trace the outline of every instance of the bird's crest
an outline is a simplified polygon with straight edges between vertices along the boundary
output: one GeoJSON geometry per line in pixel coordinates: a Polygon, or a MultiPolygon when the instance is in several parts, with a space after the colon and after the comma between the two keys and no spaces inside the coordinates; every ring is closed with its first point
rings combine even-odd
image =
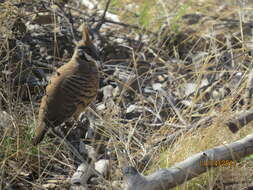
{"type": "Polygon", "coordinates": [[[92,43],[91,42],[89,35],[89,30],[87,25],[85,24],[83,24],[82,35],[82,42],[84,42],[86,44],[92,43]]]}

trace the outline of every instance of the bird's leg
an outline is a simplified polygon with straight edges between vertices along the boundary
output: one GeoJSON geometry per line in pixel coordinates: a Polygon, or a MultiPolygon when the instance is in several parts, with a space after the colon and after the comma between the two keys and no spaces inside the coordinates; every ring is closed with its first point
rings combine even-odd
{"type": "Polygon", "coordinates": [[[79,159],[77,161],[75,158],[75,163],[76,161],[78,165],[83,162],[85,163],[86,162],[79,152],[77,148],[76,150],[76,147],[72,145],[72,144],[67,138],[67,137],[69,134],[69,133],[72,129],[70,128],[67,134],[63,135],[57,130],[55,129],[57,128],[51,128],[51,132],[55,137],[59,139],[61,144],[65,143],[72,154],[77,158],[79,159]]]}

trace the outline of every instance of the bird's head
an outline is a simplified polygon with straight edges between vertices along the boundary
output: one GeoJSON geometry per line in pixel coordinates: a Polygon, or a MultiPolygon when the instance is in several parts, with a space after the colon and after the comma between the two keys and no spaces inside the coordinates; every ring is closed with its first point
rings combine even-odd
{"type": "Polygon", "coordinates": [[[77,59],[87,62],[96,62],[98,67],[99,65],[100,67],[101,61],[100,56],[98,51],[94,44],[92,42],[89,36],[89,30],[87,26],[85,25],[83,25],[82,33],[82,37],[81,41],[78,42],[76,46],[76,52],[75,54],[77,59]]]}

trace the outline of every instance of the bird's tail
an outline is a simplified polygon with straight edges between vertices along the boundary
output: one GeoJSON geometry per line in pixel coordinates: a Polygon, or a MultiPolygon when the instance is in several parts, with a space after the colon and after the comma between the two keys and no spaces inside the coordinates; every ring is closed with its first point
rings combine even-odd
{"type": "Polygon", "coordinates": [[[47,131],[46,125],[45,122],[41,122],[40,124],[36,126],[35,133],[35,135],[33,139],[33,145],[35,146],[39,144],[43,139],[47,131]]]}

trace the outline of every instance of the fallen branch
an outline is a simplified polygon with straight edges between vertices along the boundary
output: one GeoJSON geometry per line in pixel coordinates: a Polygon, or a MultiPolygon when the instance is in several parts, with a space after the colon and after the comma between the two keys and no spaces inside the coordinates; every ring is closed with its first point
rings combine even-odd
{"type": "Polygon", "coordinates": [[[194,155],[170,168],[166,169],[161,169],[147,176],[144,176],[138,172],[134,167],[128,167],[123,170],[124,178],[126,185],[125,190],[134,190],[138,189],[145,190],[167,190],[183,183],[205,172],[210,168],[215,167],[235,167],[237,163],[235,162],[242,158],[249,155],[253,153],[253,134],[251,134],[246,137],[242,139],[227,145],[222,145],[194,155]]]}
{"type": "Polygon", "coordinates": [[[250,105],[252,101],[251,102],[253,91],[253,71],[252,69],[249,73],[248,77],[247,84],[245,91],[244,100],[245,100],[245,104],[247,107],[247,109],[250,105]]]}
{"type": "Polygon", "coordinates": [[[240,129],[246,125],[253,120],[253,109],[249,109],[251,110],[244,111],[238,115],[231,118],[235,118],[231,120],[226,123],[226,124],[229,128],[231,131],[231,132],[235,133],[240,129]]]}

